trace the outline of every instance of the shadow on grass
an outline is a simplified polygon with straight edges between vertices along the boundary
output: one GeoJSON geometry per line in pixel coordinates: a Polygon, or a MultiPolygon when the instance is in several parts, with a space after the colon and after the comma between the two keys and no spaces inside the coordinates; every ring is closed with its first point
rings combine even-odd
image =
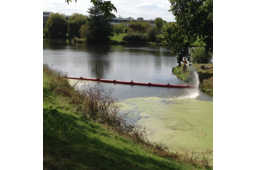
{"type": "MultiPolygon", "coordinates": [[[[127,148],[120,149],[107,142],[109,138],[113,138],[110,133],[108,133],[101,131],[101,127],[85,119],[82,124],[80,119],[71,115],[60,112],[52,107],[43,109],[43,148],[43,155],[44,159],[43,161],[44,169],[107,169],[111,170],[124,169],[161,169],[174,170],[181,169],[179,164],[178,166],[172,162],[164,161],[159,161],[149,157],[141,155],[134,150],[127,148]],[[103,137],[101,140],[98,136],[103,137]],[[97,135],[97,138],[92,136],[97,135]]],[[[127,139],[121,139],[122,144],[127,143],[127,139]]],[[[117,146],[120,142],[116,142],[117,146]]]]}
{"type": "Polygon", "coordinates": [[[52,102],[51,94],[53,93],[50,93],[48,89],[44,87],[43,88],[43,100],[46,101],[46,100],[50,102],[52,102]]]}

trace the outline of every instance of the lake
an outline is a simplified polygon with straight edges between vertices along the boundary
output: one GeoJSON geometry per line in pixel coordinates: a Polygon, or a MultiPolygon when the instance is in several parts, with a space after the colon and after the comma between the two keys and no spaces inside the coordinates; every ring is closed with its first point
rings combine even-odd
{"type": "MultiPolygon", "coordinates": [[[[74,44],[61,40],[50,40],[44,39],[43,46],[43,62],[53,66],[53,68],[61,70],[69,76],[77,77],[96,78],[125,81],[133,81],[137,82],[166,84],[187,85],[186,83],[176,77],[172,72],[173,67],[177,67],[177,60],[176,56],[171,56],[169,47],[163,47],[143,45],[98,45],[74,44]]],[[[114,89],[112,96],[120,101],[131,98],[144,97],[178,98],[195,98],[204,101],[213,101],[213,98],[203,93],[198,89],[190,89],[168,88],[155,87],[135,86],[117,84],[106,84],[102,83],[103,86],[110,87],[114,89]]]]}

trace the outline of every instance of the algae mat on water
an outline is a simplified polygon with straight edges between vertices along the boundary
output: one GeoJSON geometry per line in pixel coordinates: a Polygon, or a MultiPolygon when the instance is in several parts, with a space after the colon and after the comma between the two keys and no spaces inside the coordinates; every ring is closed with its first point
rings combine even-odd
{"type": "Polygon", "coordinates": [[[206,150],[213,150],[213,102],[209,102],[201,101],[193,99],[167,99],[152,97],[148,98],[135,98],[126,100],[120,104],[123,106],[120,112],[125,113],[129,113],[127,120],[128,123],[135,123],[140,124],[145,126],[148,138],[152,142],[163,143],[169,146],[170,150],[180,152],[184,149],[189,151],[202,152],[206,150]]]}

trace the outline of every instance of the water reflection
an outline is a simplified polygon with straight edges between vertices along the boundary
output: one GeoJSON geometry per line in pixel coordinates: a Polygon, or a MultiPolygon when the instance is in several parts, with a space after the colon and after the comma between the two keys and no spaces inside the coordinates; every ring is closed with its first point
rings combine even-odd
{"type": "Polygon", "coordinates": [[[62,49],[66,47],[69,43],[69,41],[67,40],[54,40],[44,39],[43,45],[43,49],[54,49],[54,50],[58,49],[62,49]]]}

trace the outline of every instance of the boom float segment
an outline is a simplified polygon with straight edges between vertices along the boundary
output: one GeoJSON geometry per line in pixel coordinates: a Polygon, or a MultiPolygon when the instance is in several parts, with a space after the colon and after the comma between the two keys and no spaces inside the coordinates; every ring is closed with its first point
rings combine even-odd
{"type": "Polygon", "coordinates": [[[131,82],[125,81],[109,80],[106,79],[92,78],[75,77],[67,77],[65,78],[72,79],[82,80],[97,81],[107,83],[123,84],[130,85],[135,85],[148,86],[163,87],[180,88],[195,88],[195,86],[191,85],[174,85],[167,83],[169,84],[163,84],[147,83],[136,82],[130,81],[131,82]]]}

